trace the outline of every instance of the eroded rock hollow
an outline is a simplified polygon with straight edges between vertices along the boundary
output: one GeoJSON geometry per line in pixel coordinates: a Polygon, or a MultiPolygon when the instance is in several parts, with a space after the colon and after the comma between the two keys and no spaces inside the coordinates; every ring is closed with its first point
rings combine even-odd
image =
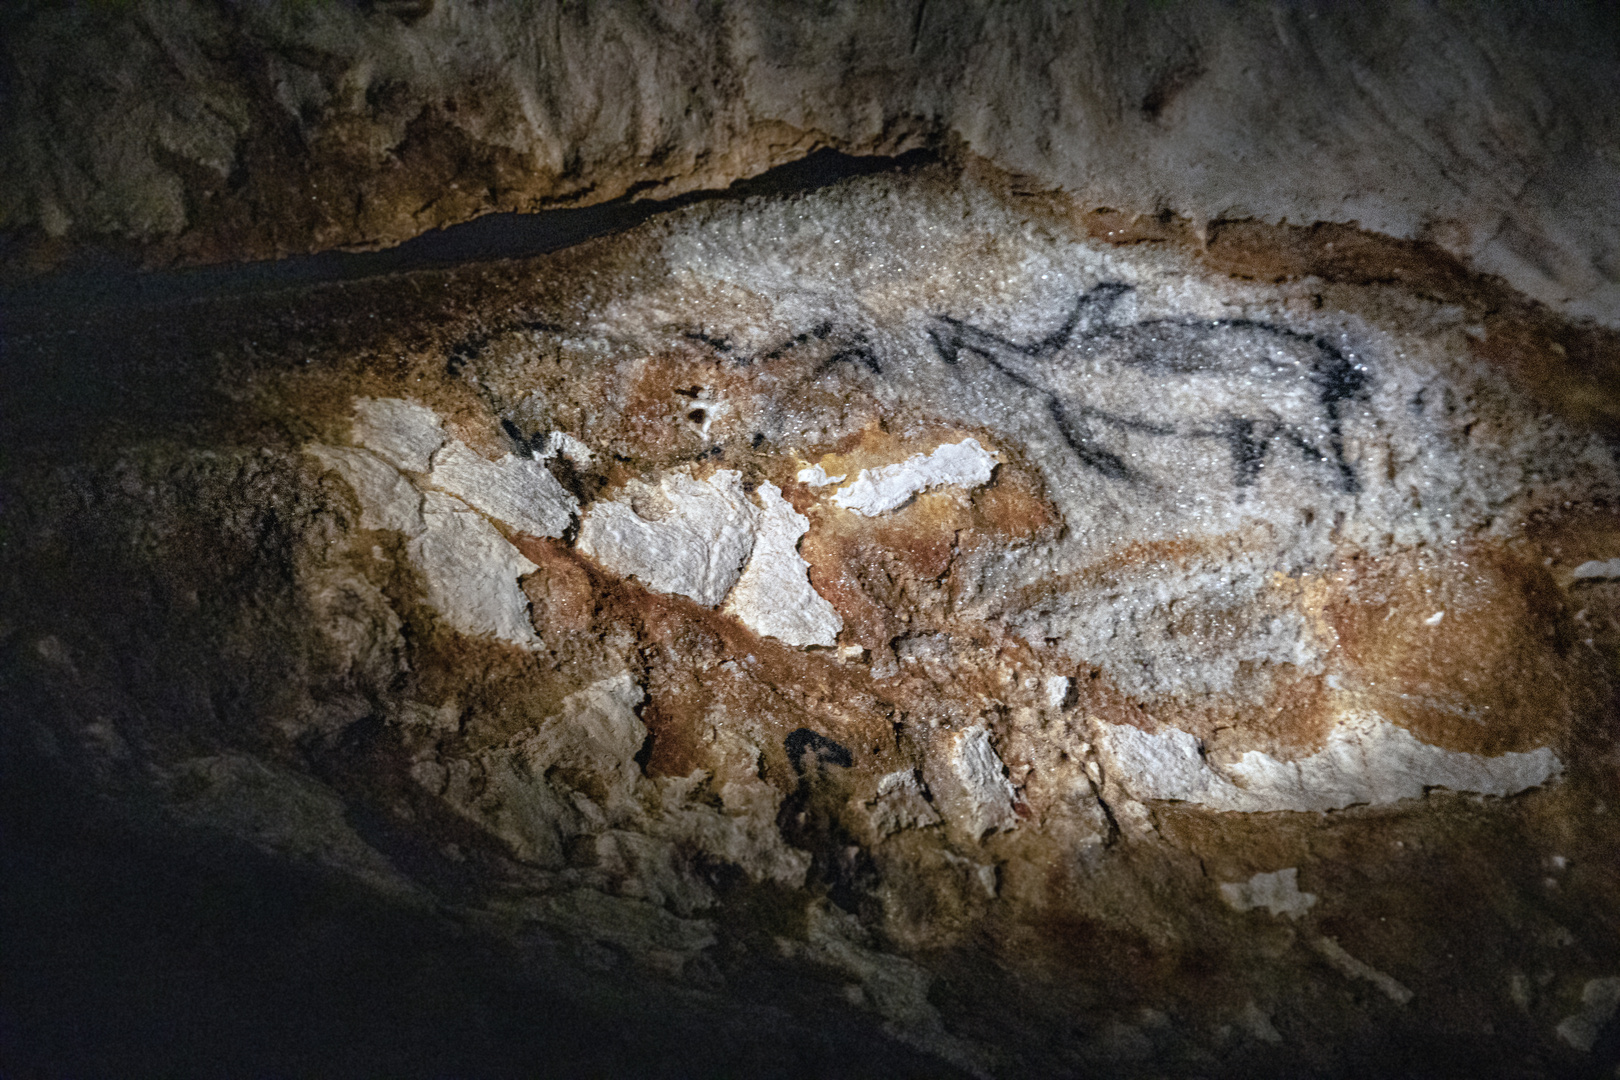
{"type": "MultiPolygon", "coordinates": [[[[316,1068],[301,1046],[341,1073],[1100,1076],[1608,1075],[1620,1050],[1615,688],[1620,642],[1620,468],[1614,449],[1616,335],[1599,311],[1612,276],[1544,306],[1545,279],[1487,277],[1488,243],[1460,252],[1340,221],[1274,223],[1119,210],[1086,183],[1042,183],[1078,150],[982,155],[919,121],[883,149],[933,148],[794,191],[771,183],[692,200],[548,254],[433,268],[355,262],[325,283],[275,276],[31,277],[12,288],[4,494],[7,802],[25,838],[12,845],[18,927],[72,911],[115,958],[86,976],[133,990],[120,922],[83,898],[102,887],[165,935],[148,966],[200,946],[289,959],[285,994],[346,999],[332,1034],[273,1017],[155,1050],[147,1030],[180,996],[76,1046],[44,1014],[88,1007],[52,944],[13,942],[29,987],[6,1004],[18,1061],[43,1072],[316,1068]],[[76,886],[51,844],[112,867],[76,886]],[[243,941],[261,901],[283,928],[243,941]],[[411,1033],[354,1019],[376,1004],[411,1033]]],[[[345,14],[391,42],[483,18],[454,4],[384,5],[345,14]]],[[[270,205],[236,252],[209,210],[148,251],[253,257],[286,216],[270,205]]],[[[1215,36],[1139,105],[1153,124],[1238,46],[1215,36]]],[[[666,184],[683,191],[750,171],[673,154],[666,184]]],[[[918,39],[970,24],[992,53],[1003,32],[925,5],[908,15],[918,39]]],[[[1282,7],[1266,16],[1287,52],[1316,16],[1282,7]]],[[[413,82],[400,89],[345,109],[404,110],[413,82]]],[[[260,985],[216,959],[219,986],[260,985]]],[[[1152,202],[1185,178],[1166,165],[1152,202]]]]}

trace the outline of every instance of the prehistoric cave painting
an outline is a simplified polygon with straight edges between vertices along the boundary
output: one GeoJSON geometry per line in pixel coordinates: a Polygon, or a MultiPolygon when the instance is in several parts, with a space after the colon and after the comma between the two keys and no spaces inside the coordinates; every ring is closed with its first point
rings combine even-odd
{"type": "Polygon", "coordinates": [[[1232,455],[1235,486],[1240,490],[1254,485],[1274,447],[1280,444],[1331,470],[1335,485],[1348,494],[1358,490],[1355,472],[1344,453],[1340,414],[1345,403],[1364,394],[1367,372],[1321,337],[1250,319],[1148,318],[1129,323],[1114,321],[1115,308],[1132,286],[1106,282],[1079,296],[1061,326],[1043,338],[1024,344],[942,314],[928,332],[942,360],[955,365],[966,350],[1017,383],[1040,393],[1066,442],[1085,465],[1113,480],[1136,483],[1146,478],[1117,445],[1132,435],[1223,443],[1232,455]]]}
{"type": "Polygon", "coordinates": [[[809,342],[833,340],[833,350],[818,367],[818,373],[840,363],[859,365],[875,375],[882,375],[882,369],[873,345],[865,334],[859,331],[839,337],[833,323],[825,320],[810,329],[799,333],[756,356],[741,352],[729,338],[716,336],[700,329],[686,329],[681,337],[707,346],[739,367],[748,367],[757,362],[767,362],[779,359],[792,350],[809,342]]]}
{"type": "Polygon", "coordinates": [[[784,745],[795,772],[803,777],[806,770],[805,758],[810,755],[818,765],[831,764],[846,768],[853,767],[853,757],[847,748],[828,737],[808,728],[801,727],[790,733],[784,740],[784,745]]]}

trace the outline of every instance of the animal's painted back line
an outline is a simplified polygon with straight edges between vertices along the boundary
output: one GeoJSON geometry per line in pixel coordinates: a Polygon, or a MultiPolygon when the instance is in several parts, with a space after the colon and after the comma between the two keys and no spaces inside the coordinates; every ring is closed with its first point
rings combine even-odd
{"type": "MultiPolygon", "coordinates": [[[[1331,343],[1318,336],[1256,320],[1148,319],[1122,326],[1108,321],[1116,306],[1133,288],[1122,283],[1105,283],[1079,296],[1060,327],[1034,342],[1019,342],[947,315],[939,315],[928,332],[938,354],[948,364],[959,364],[963,351],[976,355],[1012,381],[1042,395],[1061,435],[1082,463],[1112,480],[1136,483],[1146,478],[1122,456],[1101,443],[1092,422],[1148,436],[1212,439],[1225,443],[1233,456],[1235,485],[1241,489],[1255,484],[1273,443],[1281,439],[1312,461],[1333,461],[1341,491],[1355,493],[1358,480],[1343,451],[1341,403],[1359,397],[1366,390],[1367,374],[1331,343]],[[1307,348],[1312,359],[1306,376],[1314,388],[1327,446],[1315,446],[1308,431],[1272,415],[1211,415],[1190,423],[1164,423],[1095,405],[1074,388],[1056,385],[1052,364],[1068,350],[1079,350],[1083,358],[1099,358],[1107,346],[1125,346],[1129,354],[1111,359],[1120,365],[1168,377],[1219,373],[1218,366],[1198,357],[1195,350],[1224,335],[1251,332],[1307,348]]],[[[1235,378],[1253,378],[1252,368],[1235,378]]],[[[1273,364],[1280,376],[1290,369],[1273,364]]]]}

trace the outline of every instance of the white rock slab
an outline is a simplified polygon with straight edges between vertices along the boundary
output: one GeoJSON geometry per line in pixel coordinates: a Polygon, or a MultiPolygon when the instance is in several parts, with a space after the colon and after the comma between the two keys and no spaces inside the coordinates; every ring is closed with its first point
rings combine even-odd
{"type": "Polygon", "coordinates": [[[991,744],[988,731],[981,725],[974,725],[958,735],[951,756],[952,767],[963,787],[970,806],[969,825],[974,834],[981,836],[996,829],[1011,829],[1018,821],[1014,806],[1015,791],[1006,777],[1005,766],[991,744]]]}
{"type": "Polygon", "coordinates": [[[1414,995],[1410,990],[1391,976],[1375,969],[1347,952],[1334,938],[1318,936],[1311,943],[1313,948],[1333,967],[1348,978],[1364,980],[1370,983],[1398,1005],[1406,1005],[1414,995]]]}
{"type": "Polygon", "coordinates": [[[507,454],[496,462],[490,462],[456,439],[447,441],[433,456],[429,484],[453,495],[517,531],[540,537],[560,537],[579,508],[576,498],[565,490],[546,467],[534,459],[507,454]]]}
{"type": "Polygon", "coordinates": [[[1603,580],[1620,578],[1620,559],[1612,559],[1604,561],[1588,561],[1581,564],[1574,570],[1573,576],[1576,580],[1591,579],[1603,580]]]}
{"type": "Polygon", "coordinates": [[[368,451],[351,447],[334,447],[313,443],[304,450],[328,468],[336,471],[354,492],[361,507],[360,527],[364,529],[392,529],[413,537],[425,528],[421,508],[422,496],[398,470],[368,451]]]}
{"type": "Polygon", "coordinates": [[[471,636],[487,636],[527,647],[540,644],[529,619],[527,598],[519,587],[516,579],[538,569],[477,512],[451,496],[431,491],[424,496],[424,531],[409,542],[408,553],[425,578],[426,598],[452,628],[471,636]]]}
{"type": "Polygon", "coordinates": [[[844,624],[832,605],[815,591],[808,578],[808,563],[798,554],[798,542],[808,529],[808,519],[794,510],[774,484],[765,481],[756,492],[763,509],[758,517],[752,552],[741,575],[726,601],[725,610],[760,635],[771,636],[793,646],[832,646],[844,624]]]}
{"type": "Polygon", "coordinates": [[[703,482],[675,472],[664,477],[657,490],[668,509],[656,520],[645,519],[624,501],[601,501],[590,506],[580,530],[577,548],[614,573],[637,578],[655,591],[683,595],[709,607],[718,607],[736,582],[754,545],[755,524],[759,513],[741,490],[739,472],[721,469],[703,482]]]}
{"type": "Polygon", "coordinates": [[[1316,894],[1301,892],[1297,882],[1297,868],[1287,868],[1278,871],[1257,873],[1245,882],[1219,884],[1219,891],[1224,901],[1236,911],[1245,912],[1264,907],[1273,915],[1299,919],[1317,902],[1316,894]]]}
{"type": "Polygon", "coordinates": [[[801,470],[797,474],[798,481],[812,487],[822,487],[841,482],[845,479],[847,474],[840,474],[832,477],[827,473],[822,465],[818,464],[801,470]]]}
{"type": "Polygon", "coordinates": [[[838,490],[833,497],[833,504],[866,516],[874,516],[900,507],[916,494],[930,488],[948,486],[976,487],[988,483],[997,460],[974,439],[970,438],[960,443],[942,445],[928,455],[914,455],[903,462],[874,469],[863,469],[854,483],[838,490]]]}
{"type": "Polygon", "coordinates": [[[1138,799],[1194,802],[1219,810],[1254,812],[1331,810],[1359,804],[1383,805],[1422,796],[1430,786],[1503,797],[1541,785],[1562,772],[1562,764],[1550,748],[1489,757],[1448,750],[1419,742],[1410,732],[1372,714],[1355,714],[1339,721],[1321,751],[1296,761],[1280,761],[1260,751],[1250,751],[1225,769],[1241,786],[1210,766],[1196,737],[1171,727],[1153,735],[1131,726],[1103,724],[1102,749],[1115,776],[1138,799]]]}
{"type": "Polygon", "coordinates": [[[355,416],[352,431],[354,441],[372,451],[397,468],[417,472],[426,472],[433,454],[445,440],[441,419],[432,410],[415,403],[393,398],[360,398],[355,401],[355,416]]]}

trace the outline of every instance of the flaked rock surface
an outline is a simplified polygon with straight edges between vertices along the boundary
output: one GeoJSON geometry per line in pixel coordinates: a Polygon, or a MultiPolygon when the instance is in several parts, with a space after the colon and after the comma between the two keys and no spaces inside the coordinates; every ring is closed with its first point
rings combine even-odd
{"type": "Polygon", "coordinates": [[[1290,1064],[1324,1076],[1367,1047],[1441,1046],[1494,1066],[1506,1047],[1553,1070],[1585,1063],[1613,1015],[1616,731],[1620,464],[1589,410],[1562,407],[1494,346],[1515,333],[1487,284],[1440,298],[1385,282],[1229,275],[1175,237],[1110,244],[1087,216],[987,171],[936,167],[842,183],[805,196],[696,206],[557,256],[198,308],[181,349],[166,322],[27,338],[42,371],[161,355],[177,374],[163,394],[103,393],[87,378],[73,430],[49,427],[55,384],[24,385],[4,470],[9,526],[5,640],[19,725],[105,788],[514,936],[540,931],[624,958],[623,979],[724,996],[767,961],[825,989],[811,1011],[863,1013],[902,1043],[968,1075],[1248,1075],[1290,1064]]]}

